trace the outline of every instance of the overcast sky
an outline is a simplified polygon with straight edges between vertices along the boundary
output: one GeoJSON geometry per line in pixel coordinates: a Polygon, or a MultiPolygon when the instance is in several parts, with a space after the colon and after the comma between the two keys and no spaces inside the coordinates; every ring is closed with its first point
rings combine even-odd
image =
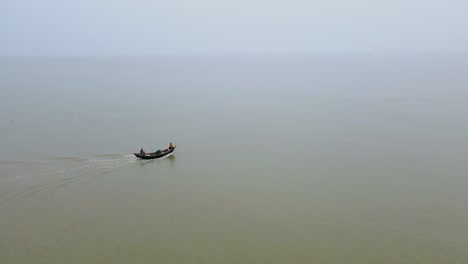
{"type": "Polygon", "coordinates": [[[221,53],[264,53],[287,52],[310,53],[330,52],[435,51],[466,51],[468,47],[468,0],[282,0],[192,0],[0,0],[0,55],[101,55],[221,53]]]}

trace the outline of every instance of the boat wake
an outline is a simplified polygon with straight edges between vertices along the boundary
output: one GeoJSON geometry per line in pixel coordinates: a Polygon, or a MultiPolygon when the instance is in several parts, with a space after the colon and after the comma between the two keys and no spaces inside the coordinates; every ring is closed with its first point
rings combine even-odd
{"type": "Polygon", "coordinates": [[[95,170],[102,173],[114,170],[126,165],[136,162],[136,158],[132,154],[124,155],[119,155],[109,154],[107,155],[98,155],[86,158],[80,157],[48,157],[42,160],[28,161],[0,161],[0,168],[11,173],[5,177],[0,178],[0,183],[17,178],[44,176],[60,174],[65,174],[69,172],[78,171],[87,172],[95,170]]]}
{"type": "Polygon", "coordinates": [[[131,154],[126,155],[104,154],[88,157],[48,157],[41,160],[29,161],[10,161],[0,160],[0,171],[7,172],[5,176],[0,176],[0,204],[13,200],[29,196],[36,193],[57,188],[64,185],[89,177],[93,177],[106,174],[137,162],[137,159],[131,154]]]}

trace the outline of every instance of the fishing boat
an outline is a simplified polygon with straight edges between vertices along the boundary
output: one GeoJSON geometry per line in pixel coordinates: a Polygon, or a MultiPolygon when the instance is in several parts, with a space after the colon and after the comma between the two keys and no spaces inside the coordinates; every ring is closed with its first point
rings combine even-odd
{"type": "Polygon", "coordinates": [[[135,156],[142,159],[155,159],[164,157],[169,155],[172,154],[177,146],[175,146],[171,149],[168,148],[160,151],[159,151],[148,153],[140,154],[142,153],[134,153],[135,156]]]}

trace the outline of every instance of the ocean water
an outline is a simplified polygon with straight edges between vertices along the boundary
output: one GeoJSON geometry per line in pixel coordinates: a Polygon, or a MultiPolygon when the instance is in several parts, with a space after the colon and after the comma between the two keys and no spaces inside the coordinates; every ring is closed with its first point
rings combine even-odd
{"type": "Polygon", "coordinates": [[[468,54],[374,55],[328,55],[311,56],[178,57],[64,58],[0,58],[0,263],[467,263],[468,257],[468,54]],[[166,148],[171,141],[178,146],[174,155],[160,160],[142,161],[131,155],[142,147],[147,151],[166,148]]]}

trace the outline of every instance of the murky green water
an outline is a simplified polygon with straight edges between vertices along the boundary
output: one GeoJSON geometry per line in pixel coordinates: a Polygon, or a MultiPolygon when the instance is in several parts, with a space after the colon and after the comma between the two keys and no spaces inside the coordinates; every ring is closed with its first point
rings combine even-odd
{"type": "Polygon", "coordinates": [[[468,62],[466,56],[344,56],[236,58],[85,58],[0,59],[0,263],[465,263],[468,258],[468,118],[468,62]],[[132,154],[143,147],[148,151],[167,147],[170,140],[179,146],[173,156],[161,160],[137,161],[132,154]]]}

